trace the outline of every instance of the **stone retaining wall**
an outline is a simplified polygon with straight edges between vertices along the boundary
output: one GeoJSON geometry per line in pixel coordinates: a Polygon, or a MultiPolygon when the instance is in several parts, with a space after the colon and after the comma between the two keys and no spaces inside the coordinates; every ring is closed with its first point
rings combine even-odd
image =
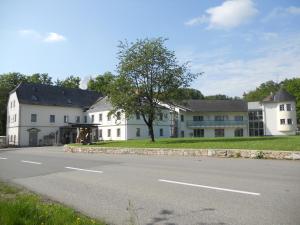
{"type": "Polygon", "coordinates": [[[87,146],[83,147],[79,146],[78,147],[64,145],[64,150],[67,152],[71,152],[75,153],[77,152],[92,153],[115,154],[125,154],[148,155],[157,155],[180,156],[207,156],[211,157],[238,158],[274,159],[281,159],[300,160],[300,151],[276,151],[266,150],[262,151],[258,150],[231,149],[180,149],[158,148],[132,148],[110,147],[91,147],[87,146]]]}

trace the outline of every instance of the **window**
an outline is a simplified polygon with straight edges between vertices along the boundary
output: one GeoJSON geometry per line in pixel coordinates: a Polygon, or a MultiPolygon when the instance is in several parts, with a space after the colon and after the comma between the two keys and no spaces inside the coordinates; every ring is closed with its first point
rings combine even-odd
{"type": "Polygon", "coordinates": [[[87,123],[87,116],[84,116],[84,123],[87,123]]]}
{"type": "Polygon", "coordinates": [[[31,114],[31,122],[37,122],[37,114],[31,114]]]}
{"type": "Polygon", "coordinates": [[[234,117],[235,121],[243,121],[243,116],[236,116],[234,117]]]}
{"type": "Polygon", "coordinates": [[[15,107],[15,99],[13,102],[13,107],[15,107]]]}
{"type": "Polygon", "coordinates": [[[13,141],[15,145],[16,142],[16,135],[13,136],[14,140],[13,141]]]}
{"type": "Polygon", "coordinates": [[[8,123],[10,123],[10,116],[8,116],[8,123]]]}
{"type": "Polygon", "coordinates": [[[140,128],[136,128],[136,137],[140,137],[140,128]]]}
{"type": "Polygon", "coordinates": [[[107,121],[111,121],[111,115],[109,113],[107,116],[107,121]]]}
{"type": "Polygon", "coordinates": [[[193,130],[194,134],[194,137],[204,137],[204,129],[195,129],[193,130]]]}
{"type": "Polygon", "coordinates": [[[217,115],[219,116],[215,116],[215,121],[224,121],[225,120],[225,116],[223,116],[217,115]]]}
{"type": "Polygon", "coordinates": [[[291,111],[291,104],[286,104],[286,109],[287,111],[291,111]]]}
{"type": "Polygon", "coordinates": [[[193,121],[203,121],[203,116],[193,116],[193,121]]]}
{"type": "Polygon", "coordinates": [[[111,137],[111,129],[108,129],[107,132],[107,137],[111,137]]]}
{"type": "Polygon", "coordinates": [[[138,111],[136,114],[136,120],[140,120],[140,113],[138,111]]]}
{"type": "Polygon", "coordinates": [[[68,120],[68,116],[66,114],[64,117],[64,123],[68,123],[69,121],[68,120]]]}
{"type": "Polygon", "coordinates": [[[12,108],[12,102],[10,102],[10,108],[12,108]]]}
{"type": "Polygon", "coordinates": [[[119,127],[117,130],[117,137],[120,137],[121,133],[121,129],[119,127]]]}
{"type": "Polygon", "coordinates": [[[285,124],[285,119],[280,119],[280,124],[283,125],[285,124]]]}
{"type": "Polygon", "coordinates": [[[224,137],[225,136],[224,129],[215,129],[215,137],[224,137]]]}
{"type": "Polygon", "coordinates": [[[184,122],[184,115],[180,115],[181,121],[182,122],[184,122]]]}
{"type": "Polygon", "coordinates": [[[76,123],[80,123],[80,116],[76,116],[76,123]]]}
{"type": "Polygon", "coordinates": [[[243,128],[238,128],[236,129],[235,129],[234,133],[235,137],[242,137],[243,135],[243,128]]]}
{"type": "Polygon", "coordinates": [[[184,131],[181,131],[181,137],[184,137],[185,136],[184,131]]]}
{"type": "Polygon", "coordinates": [[[17,115],[15,113],[14,118],[14,122],[18,121],[17,120],[17,115]]]}
{"type": "Polygon", "coordinates": [[[284,104],[281,104],[280,107],[280,111],[284,111],[284,104]]]}
{"type": "Polygon", "coordinates": [[[168,119],[168,113],[165,113],[164,116],[165,119],[168,119]]]}
{"type": "Polygon", "coordinates": [[[116,117],[117,120],[121,120],[121,113],[119,112],[117,112],[116,117]]]}
{"type": "Polygon", "coordinates": [[[100,113],[99,116],[99,122],[102,122],[102,113],[100,113]]]}
{"type": "Polygon", "coordinates": [[[161,136],[165,135],[163,134],[163,130],[164,129],[160,128],[160,136],[161,136]]]}
{"type": "Polygon", "coordinates": [[[99,129],[99,138],[100,138],[104,137],[102,135],[102,129],[99,129]]]}
{"type": "Polygon", "coordinates": [[[288,118],[290,119],[287,119],[287,124],[291,125],[292,123],[292,119],[288,118]]]}
{"type": "Polygon", "coordinates": [[[91,123],[94,123],[94,115],[92,115],[91,118],[91,123]]]}
{"type": "Polygon", "coordinates": [[[50,123],[55,123],[55,115],[50,115],[50,123]]]}
{"type": "Polygon", "coordinates": [[[162,121],[163,119],[163,113],[159,113],[159,120],[162,121]]]}

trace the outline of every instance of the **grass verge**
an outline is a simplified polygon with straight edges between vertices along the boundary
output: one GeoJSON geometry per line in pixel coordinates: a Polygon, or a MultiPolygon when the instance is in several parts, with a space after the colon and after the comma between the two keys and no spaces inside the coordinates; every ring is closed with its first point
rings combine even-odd
{"type": "Polygon", "coordinates": [[[0,181],[0,224],[3,225],[104,225],[105,223],[98,220],[92,219],[77,212],[70,208],[63,205],[46,200],[35,194],[29,192],[25,190],[14,186],[4,182],[0,181]]]}
{"type": "Polygon", "coordinates": [[[295,151],[300,151],[300,136],[270,137],[258,137],[226,138],[167,138],[157,139],[156,142],[152,143],[147,139],[141,140],[115,141],[104,141],[92,144],[93,145],[70,144],[70,146],[95,147],[109,147],[144,148],[172,148],[174,149],[179,148],[202,149],[242,149],[265,150],[272,150],[295,151]]]}

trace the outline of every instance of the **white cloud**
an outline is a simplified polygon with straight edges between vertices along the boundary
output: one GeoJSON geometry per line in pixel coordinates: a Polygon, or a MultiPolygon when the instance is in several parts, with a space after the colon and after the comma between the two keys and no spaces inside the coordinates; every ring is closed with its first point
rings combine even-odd
{"type": "Polygon", "coordinates": [[[219,6],[214,7],[207,9],[205,14],[199,17],[197,17],[186,22],[185,25],[192,26],[200,24],[207,23],[209,29],[213,29],[217,28],[224,29],[228,29],[236,27],[249,21],[249,19],[256,15],[258,12],[252,0],[227,0],[219,6]]]}
{"type": "Polygon", "coordinates": [[[19,34],[24,37],[35,39],[40,39],[41,37],[41,36],[37,31],[30,29],[21,29],[23,30],[19,30],[19,34]]]}
{"type": "Polygon", "coordinates": [[[300,15],[300,7],[296,7],[292,6],[290,8],[289,6],[286,10],[286,12],[292,14],[296,15],[300,15]]]}
{"type": "Polygon", "coordinates": [[[280,18],[285,17],[291,15],[295,15],[293,16],[300,15],[300,7],[289,6],[291,7],[284,8],[278,7],[273,9],[267,16],[262,19],[262,22],[269,22],[271,20],[280,18]]]}
{"type": "Polygon", "coordinates": [[[35,30],[31,29],[22,29],[18,31],[19,35],[23,37],[29,38],[34,40],[48,42],[56,42],[65,41],[66,39],[63,35],[53,32],[48,33],[46,34],[42,34],[39,32],[35,30]]]}
{"type": "Polygon", "coordinates": [[[45,42],[57,42],[64,41],[67,39],[62,35],[57,33],[51,32],[52,33],[48,33],[46,37],[44,39],[45,42]]]}
{"type": "Polygon", "coordinates": [[[260,84],[269,80],[280,81],[286,78],[299,77],[300,73],[300,35],[296,35],[291,37],[278,37],[263,48],[250,52],[257,55],[254,57],[243,59],[234,59],[229,57],[229,54],[228,50],[219,52],[217,50],[199,54],[199,53],[191,51],[185,52],[181,52],[180,57],[182,59],[191,61],[191,68],[193,72],[204,72],[203,76],[198,78],[196,82],[193,82],[192,87],[200,90],[206,95],[210,95],[222,93],[231,96],[242,96],[243,92],[255,89],[260,84]]]}
{"type": "Polygon", "coordinates": [[[210,20],[209,19],[207,16],[203,15],[202,16],[194,18],[186,22],[185,23],[186,26],[193,26],[201,24],[206,23],[210,20]]]}

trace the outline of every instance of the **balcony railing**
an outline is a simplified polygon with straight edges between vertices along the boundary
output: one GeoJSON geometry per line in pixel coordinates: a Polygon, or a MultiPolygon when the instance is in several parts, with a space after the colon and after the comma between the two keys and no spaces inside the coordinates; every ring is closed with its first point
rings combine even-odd
{"type": "Polygon", "coordinates": [[[247,120],[238,121],[234,120],[214,121],[216,120],[205,120],[203,121],[187,121],[187,127],[232,127],[241,126],[245,126],[249,123],[248,122],[247,120]]]}

